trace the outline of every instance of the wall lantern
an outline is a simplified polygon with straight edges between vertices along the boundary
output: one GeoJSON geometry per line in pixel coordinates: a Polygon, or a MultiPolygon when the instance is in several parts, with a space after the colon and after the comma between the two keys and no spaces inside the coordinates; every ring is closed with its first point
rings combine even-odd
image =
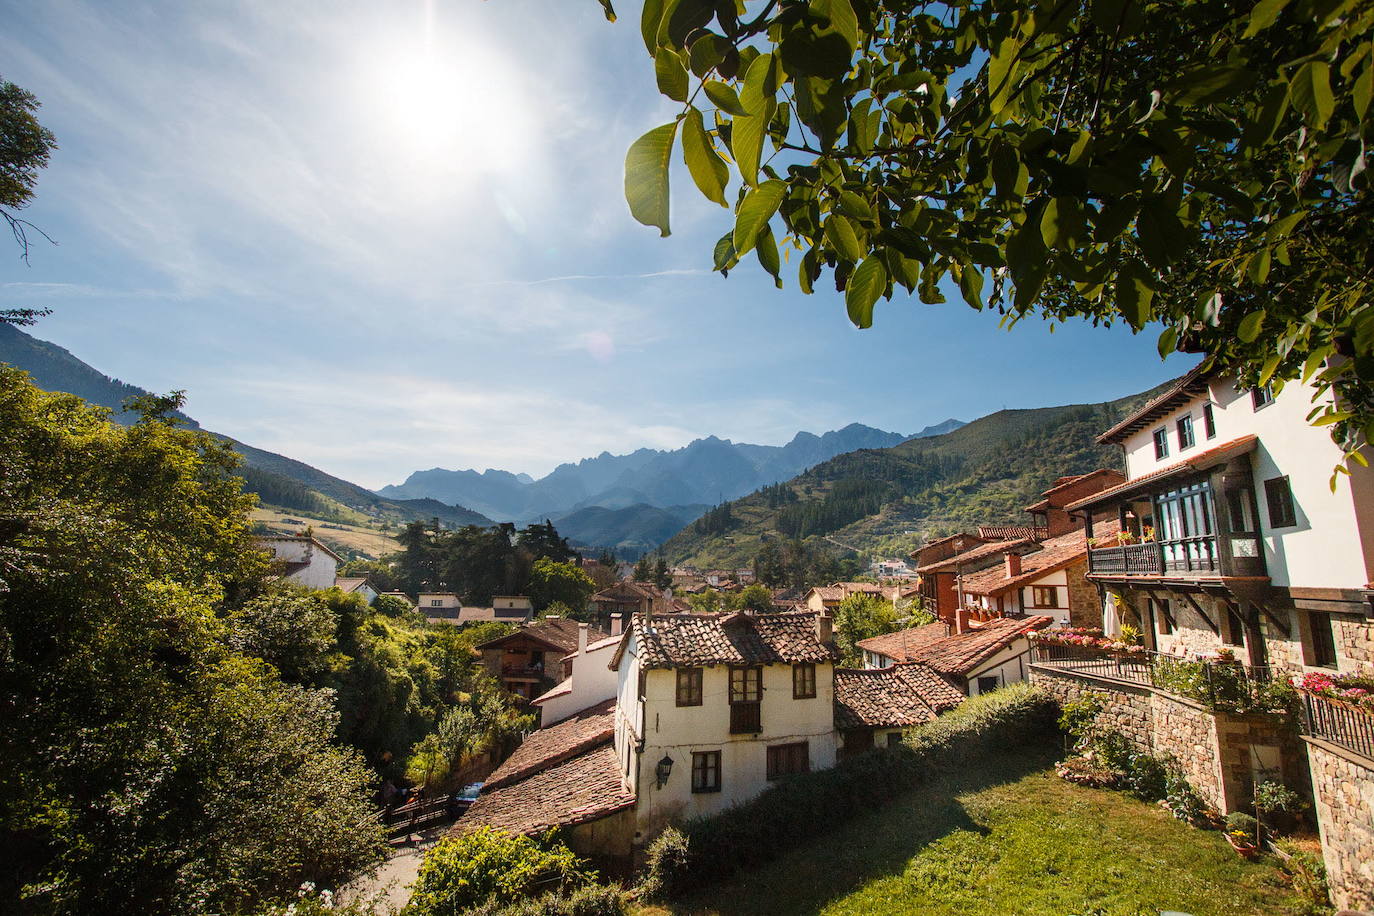
{"type": "Polygon", "coordinates": [[[658,788],[662,788],[668,782],[674,763],[673,759],[666,754],[657,764],[655,770],[658,788]]]}

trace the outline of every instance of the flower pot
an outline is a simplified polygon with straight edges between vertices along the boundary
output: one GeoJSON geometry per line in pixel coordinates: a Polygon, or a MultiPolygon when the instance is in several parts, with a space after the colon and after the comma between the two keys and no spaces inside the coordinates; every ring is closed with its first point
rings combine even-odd
{"type": "Polygon", "coordinates": [[[1239,841],[1228,834],[1226,837],[1227,841],[1241,857],[1248,860],[1253,859],[1258,855],[1258,846],[1254,843],[1239,841]]]}

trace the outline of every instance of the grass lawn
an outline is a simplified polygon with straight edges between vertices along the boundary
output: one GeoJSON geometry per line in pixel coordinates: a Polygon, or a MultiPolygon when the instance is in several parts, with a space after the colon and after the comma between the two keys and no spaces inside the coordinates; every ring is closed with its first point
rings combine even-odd
{"type": "Polygon", "coordinates": [[[958,779],[895,797],[887,808],[858,817],[821,839],[805,844],[763,866],[671,907],[673,913],[768,914],[772,913],[879,914],[1019,914],[1121,916],[1176,911],[1198,916],[1292,914],[1298,904],[1273,864],[1243,862],[1217,832],[1192,829],[1159,808],[1120,793],[1082,788],[1057,778],[1047,767],[1051,753],[1033,754],[1010,768],[1007,761],[990,761],[984,773],[968,772],[958,779]]]}

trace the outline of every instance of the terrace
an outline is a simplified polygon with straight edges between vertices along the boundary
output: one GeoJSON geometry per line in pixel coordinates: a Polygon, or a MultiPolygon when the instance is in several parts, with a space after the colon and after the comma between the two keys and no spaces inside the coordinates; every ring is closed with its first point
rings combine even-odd
{"type": "Polygon", "coordinates": [[[1296,682],[1302,701],[1302,717],[1303,733],[1309,737],[1319,739],[1374,761],[1374,679],[1348,675],[1309,673],[1296,682]]]}

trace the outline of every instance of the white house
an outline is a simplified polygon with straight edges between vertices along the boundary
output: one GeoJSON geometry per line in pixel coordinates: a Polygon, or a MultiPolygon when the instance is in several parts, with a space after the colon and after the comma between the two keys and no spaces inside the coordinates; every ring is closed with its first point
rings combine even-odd
{"type": "Polygon", "coordinates": [[[590,626],[584,623],[578,627],[578,649],[562,660],[563,670],[567,672],[566,677],[553,688],[533,700],[531,704],[541,709],[541,721],[548,724],[557,723],[591,707],[612,699],[617,695],[617,675],[610,662],[620,642],[620,635],[614,635],[589,643],[590,626]]]}
{"type": "Polygon", "coordinates": [[[255,539],[259,546],[270,554],[274,561],[283,568],[283,578],[313,589],[328,589],[334,585],[338,566],[342,561],[341,557],[311,535],[259,535],[255,539]]]}
{"type": "Polygon", "coordinates": [[[366,577],[335,577],[334,586],[347,594],[359,594],[370,605],[379,595],[366,577]]]}

